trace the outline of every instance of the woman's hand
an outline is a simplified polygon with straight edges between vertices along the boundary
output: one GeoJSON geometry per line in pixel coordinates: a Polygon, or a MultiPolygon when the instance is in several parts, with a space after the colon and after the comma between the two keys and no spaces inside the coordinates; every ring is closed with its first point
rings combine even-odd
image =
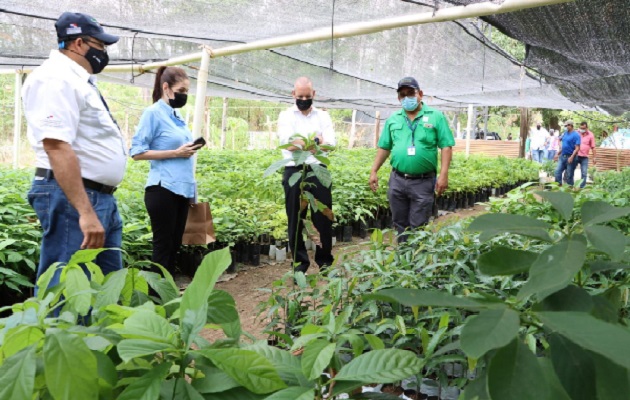
{"type": "Polygon", "coordinates": [[[196,154],[198,147],[199,146],[192,143],[188,143],[183,145],[174,151],[174,158],[189,158],[195,154],[196,154]]]}

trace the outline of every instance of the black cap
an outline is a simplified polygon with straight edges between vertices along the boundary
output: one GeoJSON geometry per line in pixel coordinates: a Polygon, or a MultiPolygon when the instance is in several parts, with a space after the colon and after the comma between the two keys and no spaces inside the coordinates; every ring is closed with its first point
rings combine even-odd
{"type": "Polygon", "coordinates": [[[57,32],[57,36],[60,41],[81,36],[87,36],[92,37],[101,41],[106,45],[111,45],[119,41],[119,37],[117,36],[105,33],[101,25],[92,17],[86,14],[78,13],[64,12],[55,23],[55,27],[57,32]]]}
{"type": "Polygon", "coordinates": [[[416,79],[412,77],[403,77],[398,83],[398,87],[397,91],[400,91],[401,88],[406,87],[410,87],[415,89],[419,91],[420,89],[419,85],[416,79]]]}

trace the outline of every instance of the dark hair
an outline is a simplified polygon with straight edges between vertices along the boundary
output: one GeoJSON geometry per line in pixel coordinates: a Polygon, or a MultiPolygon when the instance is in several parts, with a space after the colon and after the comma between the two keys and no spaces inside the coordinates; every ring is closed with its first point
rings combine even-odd
{"type": "Polygon", "coordinates": [[[581,127],[582,125],[588,127],[588,123],[583,121],[583,122],[580,123],[581,127]]]}
{"type": "Polygon", "coordinates": [[[154,89],[152,94],[152,98],[155,103],[162,98],[163,93],[162,86],[165,81],[171,87],[177,83],[190,79],[184,69],[178,67],[168,66],[170,67],[163,66],[158,68],[154,84],[154,89]]]}

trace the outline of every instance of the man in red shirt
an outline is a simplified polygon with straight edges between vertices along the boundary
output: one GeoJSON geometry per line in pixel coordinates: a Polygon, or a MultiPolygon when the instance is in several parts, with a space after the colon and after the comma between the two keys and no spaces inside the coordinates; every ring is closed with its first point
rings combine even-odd
{"type": "Polygon", "coordinates": [[[595,140],[594,136],[592,132],[588,130],[588,126],[587,122],[582,122],[578,131],[581,136],[581,142],[577,157],[577,164],[579,164],[581,169],[581,173],[582,181],[579,188],[584,188],[586,184],[587,175],[588,171],[589,159],[589,151],[593,150],[592,151],[593,155],[593,165],[596,165],[596,159],[595,140]]]}

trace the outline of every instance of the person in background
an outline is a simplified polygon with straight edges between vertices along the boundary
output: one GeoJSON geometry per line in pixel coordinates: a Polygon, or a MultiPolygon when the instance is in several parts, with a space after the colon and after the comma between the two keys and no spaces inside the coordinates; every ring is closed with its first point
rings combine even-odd
{"type": "Polygon", "coordinates": [[[150,169],[145,189],[144,201],[150,218],[153,235],[152,261],[161,265],[171,273],[175,271],[176,255],[181,245],[189,208],[196,199],[196,184],[194,176],[194,155],[201,145],[192,144],[192,134],[177,110],[186,105],[190,82],[185,70],[178,67],[160,67],[157,71],[152,96],[154,103],[144,111],[132,141],[130,155],[135,160],[150,160],[150,169]]]}
{"type": "MultiPolygon", "coordinates": [[[[280,145],[290,144],[303,146],[305,142],[301,139],[291,139],[296,135],[309,136],[314,133],[320,145],[326,144],[335,147],[336,139],[333,125],[329,114],[313,106],[313,102],[316,92],[310,79],[306,77],[300,77],[295,82],[292,95],[295,100],[295,105],[281,112],[278,119],[278,133],[280,145]]],[[[306,273],[310,265],[309,259],[302,235],[303,225],[302,220],[306,215],[306,209],[300,211],[301,204],[300,193],[300,180],[293,185],[288,184],[290,177],[296,172],[301,171],[302,167],[292,161],[286,164],[282,182],[285,194],[285,205],[288,221],[289,246],[293,255],[294,271],[306,273]]],[[[312,221],[320,235],[321,245],[317,246],[314,259],[322,272],[333,263],[332,246],[333,229],[331,220],[321,212],[311,209],[312,221]]],[[[320,202],[332,210],[332,198],[331,187],[324,186],[316,176],[306,178],[306,182],[311,184],[306,189],[320,202]]],[[[292,153],[300,148],[296,146],[292,146],[282,150],[283,158],[292,159],[292,153]]],[[[316,164],[326,167],[310,154],[305,162],[310,165],[316,164]]],[[[312,172],[312,167],[307,167],[308,172],[312,172]]]]}
{"type": "Polygon", "coordinates": [[[580,189],[585,187],[588,174],[589,158],[589,152],[592,151],[593,157],[593,165],[596,165],[596,151],[595,138],[592,132],[588,130],[588,126],[587,122],[581,122],[578,131],[581,135],[580,148],[577,157],[577,164],[579,164],[581,169],[581,178],[580,189]]]}
{"type": "Polygon", "coordinates": [[[505,140],[512,141],[513,139],[513,137],[511,131],[509,134],[508,132],[507,139],[505,140]]]}
{"type": "Polygon", "coordinates": [[[548,160],[553,160],[558,151],[559,147],[559,138],[556,134],[555,130],[554,129],[550,129],[549,133],[549,137],[547,138],[546,151],[547,151],[546,158],[548,160]]]}
{"type": "Polygon", "coordinates": [[[540,122],[536,124],[536,128],[531,130],[530,133],[531,142],[530,143],[530,148],[532,156],[532,160],[542,164],[546,152],[545,147],[546,140],[549,135],[548,131],[542,127],[540,122]]]}
{"type": "MultiPolygon", "coordinates": [[[[26,78],[22,93],[29,140],[35,152],[35,176],[27,199],[37,215],[43,231],[40,257],[36,275],[37,279],[55,262],[66,263],[78,249],[121,248],[123,225],[113,193],[123,178],[127,159],[124,139],[104,100],[95,85],[95,77],[108,63],[107,46],[118,43],[119,37],[104,32],[102,26],[91,16],[79,13],[64,12],[55,23],[59,50],[52,50],[49,58],[26,78]]],[[[98,255],[95,262],[105,274],[122,269],[122,257],[120,251],[105,251],[98,255]]],[[[59,282],[60,270],[56,271],[48,287],[54,286],[59,282]]]]}
{"type": "Polygon", "coordinates": [[[560,153],[554,157],[554,161],[559,161],[555,173],[555,180],[561,187],[563,183],[563,174],[566,170],[566,183],[573,187],[574,181],[573,176],[575,168],[577,164],[577,154],[579,150],[581,141],[579,133],[574,130],[574,124],[572,120],[568,120],[565,124],[566,130],[562,137],[562,145],[560,153]]]}
{"type": "Polygon", "coordinates": [[[389,180],[388,196],[394,225],[399,235],[398,243],[406,241],[406,231],[425,225],[431,216],[436,191],[439,197],[448,187],[448,172],[452,156],[452,148],[455,142],[447,121],[442,112],[432,108],[422,102],[423,94],[416,79],[412,77],[405,77],[398,82],[398,99],[401,103],[402,109],[394,113],[387,119],[379,140],[377,153],[371,169],[369,181],[370,188],[375,192],[378,187],[378,170],[391,154],[392,171],[389,180]],[[438,147],[441,151],[441,164],[440,173],[436,180],[438,157],[438,147]]]}

